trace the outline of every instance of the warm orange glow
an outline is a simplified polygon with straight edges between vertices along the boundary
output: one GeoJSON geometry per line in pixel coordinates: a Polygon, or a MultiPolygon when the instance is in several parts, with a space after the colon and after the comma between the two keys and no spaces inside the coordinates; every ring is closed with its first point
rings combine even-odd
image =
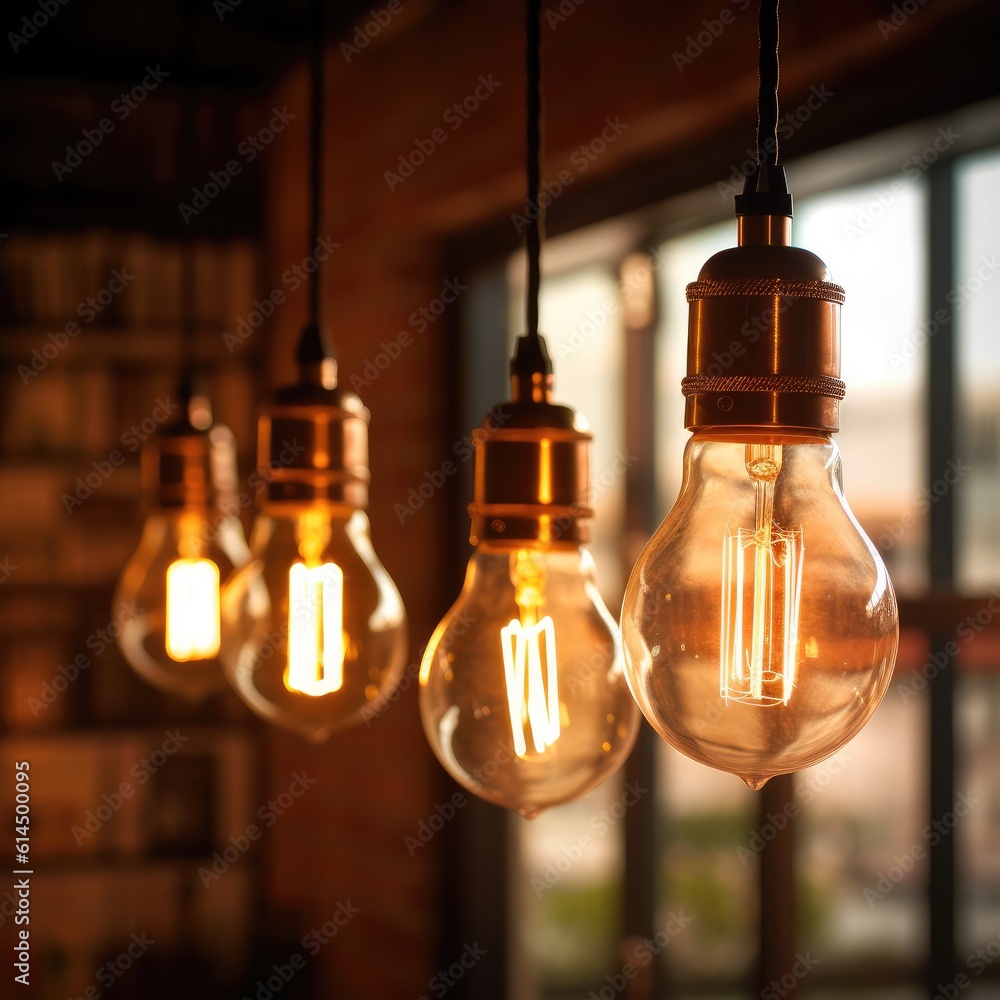
{"type": "Polygon", "coordinates": [[[288,690],[316,697],[338,691],[343,685],[344,646],[343,631],[343,571],[335,563],[325,563],[319,566],[307,567],[301,563],[294,563],[289,572],[288,663],[283,680],[288,690]]]}
{"type": "Polygon", "coordinates": [[[182,558],[171,563],[166,572],[166,629],[165,644],[168,655],[177,662],[208,659],[218,655],[220,647],[220,619],[219,570],[215,563],[206,559],[182,558]]]}

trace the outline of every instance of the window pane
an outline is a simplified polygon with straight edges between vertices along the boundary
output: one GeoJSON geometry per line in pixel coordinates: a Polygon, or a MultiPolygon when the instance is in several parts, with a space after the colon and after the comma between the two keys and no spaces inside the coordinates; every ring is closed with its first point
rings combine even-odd
{"type": "Polygon", "coordinates": [[[625,813],[637,801],[620,774],[580,800],[549,810],[531,821],[511,816],[515,856],[510,883],[510,905],[514,918],[515,955],[521,956],[512,970],[510,995],[521,1000],[552,1000],[583,995],[604,983],[603,977],[621,965],[616,955],[622,932],[621,921],[624,859],[623,844],[625,813]]]}
{"type": "Polygon", "coordinates": [[[842,313],[842,375],[847,387],[837,439],[844,461],[844,487],[848,502],[867,534],[881,551],[896,589],[903,594],[922,590],[926,583],[926,514],[924,458],[925,300],[926,269],[925,232],[926,187],[899,176],[801,201],[793,225],[793,242],[819,255],[828,266],[833,280],[847,290],[842,313]],[[903,184],[888,208],[863,229],[857,222],[873,215],[880,196],[893,184],[903,184]]]}
{"type": "MultiPolygon", "coordinates": [[[[510,904],[514,922],[510,995],[523,1000],[556,1000],[580,997],[605,984],[604,976],[621,968],[618,952],[621,935],[624,813],[633,800],[620,774],[583,799],[548,811],[530,822],[512,816],[514,857],[510,904]]],[[[582,265],[545,278],[540,288],[539,325],[551,355],[555,376],[554,402],[573,407],[585,417],[595,436],[590,448],[590,499],[595,511],[588,547],[596,560],[598,588],[616,619],[625,582],[620,540],[624,532],[625,472],[631,461],[624,448],[624,336],[617,276],[609,265],[582,265]]],[[[508,320],[510,342],[524,331],[523,259],[519,254],[511,264],[511,308],[508,320]]]]}
{"type": "Polygon", "coordinates": [[[759,866],[750,843],[758,823],[759,799],[736,776],[699,765],[659,740],[657,762],[657,897],[659,901],[656,927],[665,927],[673,915],[690,918],[680,948],[666,948],[662,954],[678,997],[707,995],[706,990],[730,997],[744,996],[739,987],[752,971],[757,957],[759,866]]]}
{"type": "Polygon", "coordinates": [[[796,842],[800,947],[822,958],[814,982],[818,987],[827,973],[840,977],[853,971],[864,980],[867,971],[883,976],[918,977],[925,950],[927,913],[926,900],[928,838],[924,836],[927,810],[923,777],[926,767],[926,691],[918,693],[909,686],[909,672],[903,672],[867,726],[835,756],[798,774],[795,782],[800,810],[796,842]]]}
{"type": "Polygon", "coordinates": [[[697,279],[701,267],[710,256],[735,244],[735,219],[665,241],[658,253],[661,264],[659,271],[660,326],[656,334],[656,478],[660,520],[669,512],[680,490],[683,450],[689,435],[684,426],[685,401],[681,393],[681,380],[686,374],[688,310],[685,294],[687,284],[697,279]]]}
{"type": "Polygon", "coordinates": [[[589,547],[597,564],[599,588],[616,618],[624,588],[620,540],[623,533],[626,456],[623,419],[624,339],[616,276],[609,268],[589,266],[544,280],[539,303],[540,328],[547,341],[555,373],[554,401],[573,407],[585,417],[595,437],[590,447],[591,501],[595,510],[589,547]]]}
{"type": "Polygon", "coordinates": [[[959,376],[959,444],[956,459],[962,474],[958,492],[957,543],[957,576],[960,589],[970,592],[983,591],[1000,583],[1000,434],[1000,277],[1000,149],[965,158],[958,164],[956,176],[957,224],[956,284],[949,297],[956,324],[959,376]]]}
{"type": "MultiPolygon", "coordinates": [[[[1000,789],[995,778],[1000,771],[1000,677],[997,672],[998,659],[992,659],[987,670],[961,678],[956,697],[956,728],[962,740],[956,791],[960,801],[955,810],[959,817],[955,830],[959,888],[959,915],[958,936],[959,954],[971,969],[976,964],[973,956],[976,950],[993,946],[995,963],[989,963],[993,977],[1000,977],[1000,937],[1000,850],[1000,789]]],[[[994,657],[998,651],[994,640],[994,657]]]]}

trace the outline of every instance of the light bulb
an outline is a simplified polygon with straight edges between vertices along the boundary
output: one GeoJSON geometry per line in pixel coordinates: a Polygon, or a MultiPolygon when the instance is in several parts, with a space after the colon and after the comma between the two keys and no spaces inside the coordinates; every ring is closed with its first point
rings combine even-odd
{"type": "Polygon", "coordinates": [[[854,518],[843,495],[841,455],[831,438],[724,437],[701,431],[686,446],[682,487],[675,505],[640,556],[626,590],[621,624],[630,686],[647,719],[670,744],[697,761],[738,774],[754,789],[776,774],[799,770],[833,754],[866,724],[889,685],[896,648],[897,618],[893,591],[881,559],[854,518]]]}
{"type": "Polygon", "coordinates": [[[693,759],[738,775],[752,788],[760,788],[770,777],[807,767],[835,753],[861,729],[875,711],[890,682],[898,638],[897,606],[884,563],[852,514],[843,493],[841,455],[831,437],[839,418],[839,310],[844,291],[827,280],[825,265],[813,255],[788,245],[790,230],[787,217],[749,215],[740,219],[740,246],[713,256],[687,291],[691,305],[686,423],[695,432],[686,447],[682,483],[677,501],[640,556],[627,586],[621,615],[628,684],[645,716],[666,741],[693,759]]]}
{"type": "Polygon", "coordinates": [[[368,493],[367,440],[368,413],[356,395],[336,388],[332,364],[304,366],[302,383],[279,391],[262,412],[259,430],[260,475],[266,483],[262,508],[255,521],[251,538],[252,559],[226,583],[223,595],[223,663],[231,684],[248,706],[261,717],[320,743],[336,731],[364,721],[366,712],[378,709],[399,683],[406,660],[407,642],[406,617],[399,593],[374,552],[365,507],[368,493]]]}
{"type": "Polygon", "coordinates": [[[476,432],[476,499],[471,508],[473,551],[461,595],[434,631],[421,661],[420,708],[427,739],[440,762],[460,784],[482,798],[531,818],[549,807],[575,799],[603,782],[619,768],[635,743],[640,717],[625,681],[619,633],[596,588],[593,560],[581,543],[586,540],[587,448],[590,437],[581,418],[568,409],[550,404],[551,377],[535,401],[520,400],[515,378],[515,401],[494,409],[484,428],[476,432]]]}
{"type": "Polygon", "coordinates": [[[399,594],[372,549],[368,519],[365,512],[335,505],[289,510],[278,503],[258,514],[251,539],[252,560],[227,583],[224,598],[224,619],[227,630],[225,661],[230,682],[243,700],[261,717],[320,743],[335,731],[363,721],[365,710],[379,705],[398,683],[406,658],[406,619],[399,594]]]}
{"type": "MultiPolygon", "coordinates": [[[[117,644],[126,660],[144,680],[162,689],[197,700],[227,686],[219,658],[221,641],[220,580],[248,561],[250,553],[231,497],[236,479],[234,438],[228,428],[217,425],[208,430],[194,426],[186,417],[147,443],[142,455],[142,473],[148,511],[138,548],[124,568],[113,601],[114,609],[128,608],[117,644]]],[[[197,397],[190,403],[204,409],[204,402],[197,397]]]]}

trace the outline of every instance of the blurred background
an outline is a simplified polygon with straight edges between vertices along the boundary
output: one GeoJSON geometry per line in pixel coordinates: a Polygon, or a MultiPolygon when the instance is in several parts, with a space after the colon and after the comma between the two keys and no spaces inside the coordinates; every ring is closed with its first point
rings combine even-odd
{"type": "MultiPolygon", "coordinates": [[[[506,393],[506,355],[523,319],[523,15],[521,4],[402,0],[327,5],[325,217],[319,234],[335,247],[323,271],[326,319],[338,345],[342,377],[371,408],[372,537],[409,610],[411,647],[403,694],[379,716],[318,748],[258,722],[232,694],[196,708],[142,684],[112,641],[130,610],[112,605],[113,587],[140,534],[139,451],[175,390],[182,360],[181,261],[194,255],[194,352],[217,418],[235,431],[243,484],[255,469],[256,403],[294,375],[294,343],[306,313],[308,80],[306,3],[20,0],[5,7],[0,86],[0,350],[3,354],[0,496],[0,704],[4,769],[32,762],[32,987],[37,997],[337,998],[531,1000],[784,997],[983,998],[1000,997],[1000,339],[1000,76],[995,62],[1000,10],[994,2],[782,4],[780,152],[797,202],[792,241],[819,254],[848,293],[843,315],[845,490],[859,519],[885,558],[900,596],[903,628],[894,685],[868,728],[833,759],[749,793],[736,778],[689,762],[645,729],[625,771],[585,799],[528,822],[471,799],[449,810],[456,789],[427,749],[417,712],[416,677],[421,647],[459,589],[469,551],[467,434],[506,393]],[[420,505],[413,490],[444,480],[420,505]],[[259,840],[245,833],[272,815],[259,840]]],[[[736,243],[731,204],[756,143],[756,4],[550,0],[542,23],[547,211],[540,318],[556,365],[557,398],[584,411],[597,434],[591,457],[599,586],[614,610],[639,550],[674,501],[681,473],[687,284],[712,252],[736,243]]],[[[0,936],[7,955],[15,940],[13,876],[0,878],[0,936]]],[[[4,835],[14,822],[12,772],[0,794],[4,835]]]]}

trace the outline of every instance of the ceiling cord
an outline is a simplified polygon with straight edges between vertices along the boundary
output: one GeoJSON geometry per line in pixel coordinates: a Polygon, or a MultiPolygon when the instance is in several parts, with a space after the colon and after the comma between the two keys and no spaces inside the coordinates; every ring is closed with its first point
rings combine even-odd
{"type": "Polygon", "coordinates": [[[526,0],[525,42],[526,46],[526,162],[527,192],[526,215],[528,222],[526,229],[527,281],[526,296],[526,333],[517,339],[514,356],[510,365],[511,374],[517,376],[523,386],[534,385],[536,376],[551,376],[553,367],[544,342],[538,331],[539,309],[540,258],[544,213],[540,201],[542,140],[541,129],[541,0],[526,0]]]}
{"type": "Polygon", "coordinates": [[[309,228],[307,256],[314,259],[315,267],[308,286],[308,320],[301,334],[296,354],[299,364],[315,365],[335,358],[330,336],[320,324],[322,295],[322,265],[316,254],[322,217],[324,99],[325,95],[324,56],[325,24],[325,0],[310,0],[309,32],[310,36],[309,65],[310,107],[309,136],[309,228]]]}
{"type": "Polygon", "coordinates": [[[776,164],[778,160],[778,92],[779,70],[778,52],[779,34],[779,0],[761,0],[758,25],[759,49],[758,72],[759,77],[757,150],[758,164],[776,164]]]}

